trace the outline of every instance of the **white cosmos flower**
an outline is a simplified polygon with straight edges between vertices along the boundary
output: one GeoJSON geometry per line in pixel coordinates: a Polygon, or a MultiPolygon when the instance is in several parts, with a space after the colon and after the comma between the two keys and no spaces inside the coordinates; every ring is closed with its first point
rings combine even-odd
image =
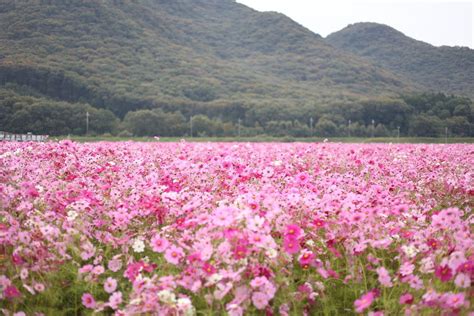
{"type": "Polygon", "coordinates": [[[275,249],[271,248],[270,248],[266,251],[266,255],[271,259],[272,259],[276,258],[278,253],[275,249]]]}
{"type": "Polygon", "coordinates": [[[212,274],[209,278],[207,284],[206,282],[206,286],[215,284],[221,280],[222,280],[223,276],[217,273],[212,274]]]}
{"type": "Polygon", "coordinates": [[[177,301],[177,306],[179,310],[183,311],[185,316],[191,316],[195,314],[195,311],[190,299],[188,298],[179,298],[177,301]]]}
{"type": "Polygon", "coordinates": [[[157,293],[159,300],[163,302],[164,303],[168,303],[168,304],[177,302],[176,301],[176,297],[175,294],[168,290],[163,290],[157,293]]]}
{"type": "Polygon", "coordinates": [[[67,212],[67,218],[69,221],[73,221],[77,218],[78,214],[76,211],[72,210],[71,210],[67,212]]]}
{"type": "Polygon", "coordinates": [[[274,160],[272,164],[277,167],[282,165],[282,161],[278,160],[274,160]]]}
{"type": "Polygon", "coordinates": [[[140,239],[135,239],[135,240],[132,246],[134,251],[134,252],[138,253],[142,253],[144,251],[145,247],[145,243],[140,239]]]}
{"type": "Polygon", "coordinates": [[[405,246],[407,245],[403,245],[401,248],[408,257],[413,258],[418,252],[417,248],[415,246],[411,245],[405,246]]]}

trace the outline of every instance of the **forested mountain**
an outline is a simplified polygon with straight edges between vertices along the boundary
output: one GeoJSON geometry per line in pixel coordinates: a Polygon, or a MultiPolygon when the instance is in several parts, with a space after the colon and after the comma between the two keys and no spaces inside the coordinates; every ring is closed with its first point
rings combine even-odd
{"type": "MultiPolygon", "coordinates": [[[[240,118],[248,133],[310,135],[309,118],[314,118],[314,125],[319,124],[320,131],[328,129],[337,134],[349,118],[365,127],[371,120],[363,104],[383,104],[377,108],[394,109],[390,117],[400,114],[397,120],[384,123],[384,128],[393,130],[402,117],[407,120],[406,105],[400,95],[409,95],[432,88],[425,82],[396,70],[388,70],[375,62],[335,46],[282,14],[256,11],[230,0],[0,0],[0,128],[14,132],[34,131],[52,134],[83,133],[84,127],[62,123],[93,108],[104,110],[92,113],[103,119],[110,116],[112,125],[98,125],[91,129],[97,133],[122,131],[145,135],[184,135],[191,116],[196,116],[196,126],[202,126],[201,134],[218,135],[234,133],[236,123],[240,118]],[[142,129],[145,118],[148,125],[159,126],[142,129]],[[340,113],[340,107],[351,110],[340,113]],[[400,109],[392,104],[403,104],[400,109]]],[[[467,80],[446,88],[439,91],[450,92],[464,91],[470,85],[467,80]]],[[[470,100],[459,98],[456,102],[471,106],[470,100]]],[[[451,108],[449,117],[454,115],[451,108]]]]}
{"type": "Polygon", "coordinates": [[[89,1],[77,0],[23,1],[3,0],[0,4],[0,80],[28,85],[46,95],[71,101],[83,100],[92,104],[109,108],[121,116],[129,110],[150,106],[175,107],[187,109],[191,106],[199,106],[197,102],[215,103],[215,107],[228,107],[234,102],[245,103],[277,102],[283,104],[324,102],[399,91],[408,87],[409,83],[378,67],[332,48],[320,37],[280,14],[257,12],[230,0],[117,0],[89,1]]]}
{"type": "Polygon", "coordinates": [[[395,73],[406,77],[426,88],[436,91],[440,91],[474,97],[474,50],[464,47],[450,47],[446,46],[438,47],[407,37],[402,33],[388,26],[375,23],[356,23],[328,36],[327,41],[331,44],[343,50],[365,58],[395,73]]]}

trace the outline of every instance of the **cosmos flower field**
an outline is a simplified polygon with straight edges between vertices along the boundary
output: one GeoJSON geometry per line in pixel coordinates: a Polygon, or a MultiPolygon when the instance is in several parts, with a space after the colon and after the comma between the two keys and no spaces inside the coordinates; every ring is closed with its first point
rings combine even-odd
{"type": "Polygon", "coordinates": [[[474,145],[333,144],[329,143],[304,144],[180,143],[78,143],[62,141],[42,143],[0,143],[0,309],[6,315],[144,315],[433,315],[469,315],[473,309],[474,247],[473,231],[474,171],[474,145]]]}

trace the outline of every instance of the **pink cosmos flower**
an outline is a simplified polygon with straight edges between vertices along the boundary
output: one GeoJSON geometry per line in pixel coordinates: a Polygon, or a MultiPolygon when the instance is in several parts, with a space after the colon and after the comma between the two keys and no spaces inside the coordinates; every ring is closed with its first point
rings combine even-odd
{"type": "Polygon", "coordinates": [[[466,301],[465,300],[465,294],[463,293],[445,293],[442,298],[444,302],[445,305],[449,308],[455,309],[460,308],[465,305],[466,301]]]}
{"type": "Polygon", "coordinates": [[[309,179],[309,177],[308,173],[304,172],[302,172],[296,175],[296,180],[298,184],[304,184],[308,183],[309,179]]]}
{"type": "Polygon", "coordinates": [[[10,279],[8,278],[4,275],[0,275],[0,287],[5,288],[12,284],[11,283],[10,279]]]}
{"type": "Polygon", "coordinates": [[[307,268],[308,268],[315,258],[315,256],[313,252],[307,250],[303,250],[301,255],[299,257],[299,262],[302,267],[307,268]]]}
{"type": "Polygon", "coordinates": [[[298,225],[291,224],[287,226],[284,235],[285,233],[285,237],[290,238],[298,239],[302,234],[302,230],[301,229],[298,225]]]}
{"type": "Polygon", "coordinates": [[[92,269],[91,273],[95,275],[100,275],[104,273],[105,271],[104,267],[100,265],[97,266],[96,266],[92,269]]]}
{"type": "Polygon", "coordinates": [[[244,245],[241,244],[236,246],[235,247],[233,250],[234,258],[237,259],[242,259],[246,257],[248,250],[248,248],[244,245]]]}
{"type": "Polygon", "coordinates": [[[262,310],[268,305],[269,300],[266,294],[261,292],[254,292],[252,296],[252,301],[254,305],[257,309],[262,310]]]}
{"type": "Polygon", "coordinates": [[[454,284],[455,283],[457,287],[464,288],[469,288],[471,285],[471,279],[467,274],[463,273],[460,273],[456,276],[454,284]]]}
{"type": "Polygon", "coordinates": [[[81,274],[83,274],[91,272],[94,267],[93,265],[89,264],[85,265],[83,267],[79,268],[78,272],[81,274]]]}
{"type": "Polygon", "coordinates": [[[254,212],[258,212],[260,210],[260,206],[258,202],[256,201],[249,201],[248,204],[250,209],[254,212]]]}
{"type": "Polygon", "coordinates": [[[21,265],[25,262],[23,258],[19,255],[17,253],[13,253],[12,256],[12,262],[16,265],[21,265]]]}
{"type": "Polygon", "coordinates": [[[223,283],[221,282],[216,285],[216,289],[214,293],[214,297],[219,300],[222,300],[232,288],[232,282],[223,283]]]}
{"type": "Polygon", "coordinates": [[[458,266],[457,270],[458,274],[460,272],[465,273],[469,275],[474,275],[474,261],[472,260],[468,260],[458,266]]]}
{"type": "Polygon", "coordinates": [[[207,262],[204,263],[202,268],[204,272],[208,275],[213,275],[216,271],[215,267],[207,262]]]}
{"type": "Polygon", "coordinates": [[[274,174],[274,169],[270,167],[266,167],[262,172],[263,177],[267,178],[271,178],[274,174]]]}
{"type": "Polygon", "coordinates": [[[288,305],[288,304],[285,303],[285,304],[280,305],[279,312],[280,315],[283,316],[289,316],[290,309],[288,305]]]}
{"type": "Polygon", "coordinates": [[[119,271],[122,267],[122,261],[118,258],[114,258],[108,262],[108,269],[113,272],[115,272],[119,271]]]}
{"type": "Polygon", "coordinates": [[[254,288],[258,288],[266,284],[268,281],[266,277],[262,276],[263,277],[258,277],[253,279],[250,283],[251,287],[254,288]]]}
{"type": "Polygon", "coordinates": [[[438,293],[435,291],[427,291],[422,297],[422,301],[424,305],[431,307],[434,307],[439,305],[442,301],[442,295],[438,293]]]}
{"type": "Polygon", "coordinates": [[[226,309],[229,316],[242,316],[243,314],[243,308],[236,304],[232,304],[230,303],[226,305],[226,309]]]}
{"type": "Polygon", "coordinates": [[[184,253],[182,249],[173,245],[167,249],[164,256],[167,262],[168,262],[175,265],[179,264],[179,263],[184,256],[184,253]]]}
{"type": "Polygon", "coordinates": [[[87,250],[83,250],[85,251],[81,252],[81,255],[80,255],[83,260],[88,260],[94,256],[95,254],[95,249],[89,249],[87,250]]]}
{"type": "Polygon", "coordinates": [[[96,302],[93,296],[89,293],[84,293],[82,297],[82,303],[86,308],[90,308],[92,309],[96,307],[96,302]]]}
{"type": "Polygon", "coordinates": [[[33,289],[34,287],[34,290],[41,293],[42,292],[45,290],[45,286],[41,283],[35,283],[33,289]]]}
{"type": "Polygon", "coordinates": [[[298,286],[297,291],[307,296],[314,291],[313,290],[313,289],[311,285],[312,284],[306,283],[303,284],[298,286]]]}
{"type": "Polygon", "coordinates": [[[431,238],[427,240],[427,244],[431,249],[435,250],[440,246],[440,242],[435,239],[431,238]]]}
{"type": "Polygon", "coordinates": [[[24,280],[28,277],[29,274],[27,269],[25,268],[23,268],[20,273],[20,277],[23,281],[24,280]]]}
{"type": "Polygon", "coordinates": [[[408,262],[404,262],[400,267],[399,271],[402,276],[407,276],[412,274],[414,270],[415,266],[412,263],[408,262]]]}
{"type": "Polygon", "coordinates": [[[376,271],[378,275],[378,280],[380,283],[381,284],[386,287],[392,287],[393,285],[388,271],[383,267],[380,267],[376,269],[376,271]]]}
{"type": "Polygon", "coordinates": [[[123,299],[122,298],[122,294],[119,290],[118,292],[114,292],[109,298],[108,305],[113,309],[118,309],[119,305],[121,304],[123,299]]]}
{"type": "Polygon", "coordinates": [[[169,246],[169,242],[166,238],[162,238],[157,235],[155,235],[151,240],[151,246],[153,251],[160,253],[164,252],[168,247],[169,246]]]}
{"type": "Polygon", "coordinates": [[[285,237],[283,247],[284,245],[284,250],[289,254],[291,255],[295,254],[299,252],[301,248],[299,243],[297,239],[290,237],[285,237]]]}
{"type": "Polygon", "coordinates": [[[325,227],[326,223],[325,221],[319,218],[315,218],[313,221],[313,224],[316,228],[320,229],[325,227]]]}
{"type": "Polygon", "coordinates": [[[456,251],[452,253],[451,252],[450,257],[448,263],[448,265],[451,269],[452,271],[456,271],[460,265],[461,266],[465,261],[466,263],[466,258],[464,252],[460,251],[456,251]]]}
{"type": "Polygon", "coordinates": [[[318,269],[317,267],[317,272],[320,274],[323,279],[327,279],[329,276],[329,274],[327,270],[321,267],[319,267],[318,269]]]}
{"type": "Polygon", "coordinates": [[[269,300],[273,298],[277,290],[275,285],[272,282],[268,281],[265,284],[264,283],[263,290],[262,290],[266,295],[268,299],[269,300]]]}
{"type": "Polygon", "coordinates": [[[361,313],[370,306],[373,302],[375,298],[375,295],[373,291],[369,291],[354,302],[355,309],[357,313],[361,313]]]}
{"type": "Polygon", "coordinates": [[[143,266],[142,262],[136,262],[134,263],[130,263],[124,273],[124,276],[132,282],[137,278],[140,273],[141,269],[142,271],[143,266]]]}
{"type": "Polygon", "coordinates": [[[229,226],[234,220],[234,212],[236,212],[236,209],[232,207],[225,206],[217,208],[213,213],[212,216],[213,223],[218,226],[229,226]]]}
{"type": "Polygon", "coordinates": [[[104,289],[107,293],[111,294],[112,293],[116,290],[117,286],[117,280],[111,277],[108,277],[104,283],[104,289]]]}

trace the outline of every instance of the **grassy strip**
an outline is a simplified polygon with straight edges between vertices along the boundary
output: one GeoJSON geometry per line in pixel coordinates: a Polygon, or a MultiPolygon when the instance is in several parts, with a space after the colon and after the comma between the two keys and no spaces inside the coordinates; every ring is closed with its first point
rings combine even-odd
{"type": "MultiPolygon", "coordinates": [[[[293,142],[324,142],[326,138],[320,137],[304,138],[282,137],[259,136],[257,137],[197,137],[191,138],[169,137],[162,137],[158,140],[161,142],[178,142],[184,139],[188,142],[280,142],[284,143],[293,142]]],[[[395,137],[379,137],[369,138],[347,137],[335,137],[326,139],[330,142],[353,143],[426,143],[430,144],[441,143],[445,143],[446,139],[442,138],[416,137],[402,137],[398,139],[395,137]]],[[[152,137],[127,137],[93,136],[73,136],[69,137],[65,136],[59,137],[51,137],[50,140],[61,140],[68,139],[79,142],[97,142],[101,141],[116,142],[126,141],[145,142],[155,142],[159,141],[152,137]]],[[[453,137],[451,138],[447,138],[447,143],[474,143],[474,137],[453,137]]]]}

